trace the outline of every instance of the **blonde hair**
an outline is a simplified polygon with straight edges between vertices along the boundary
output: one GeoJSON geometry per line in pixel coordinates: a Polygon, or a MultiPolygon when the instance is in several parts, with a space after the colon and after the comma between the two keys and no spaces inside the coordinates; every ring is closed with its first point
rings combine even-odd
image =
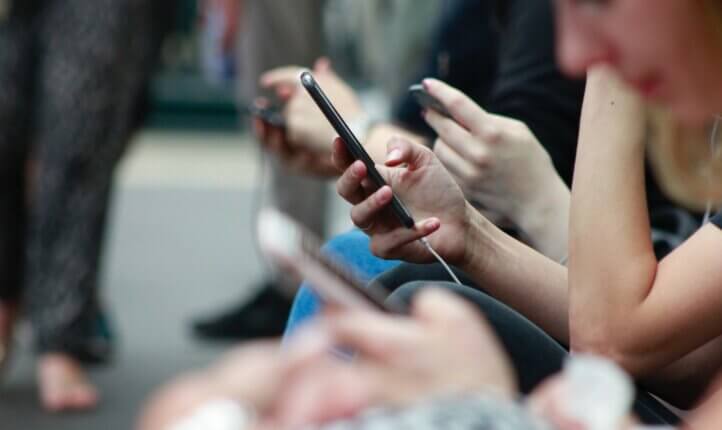
{"type": "MultiPolygon", "coordinates": [[[[650,135],[648,141],[648,156],[654,174],[662,190],[672,199],[681,205],[695,210],[704,211],[711,207],[716,210],[722,207],[722,133],[719,118],[712,118],[707,126],[691,127],[681,125],[669,114],[657,108],[650,107],[649,112],[650,135]]],[[[718,0],[705,0],[704,4],[709,25],[722,42],[722,3],[718,0]]]]}
{"type": "Polygon", "coordinates": [[[708,125],[696,127],[683,126],[673,120],[669,114],[654,108],[649,108],[649,120],[648,157],[654,174],[661,189],[673,200],[681,205],[694,210],[702,211],[722,208],[722,141],[722,132],[719,128],[719,120],[713,119],[708,125]]]}

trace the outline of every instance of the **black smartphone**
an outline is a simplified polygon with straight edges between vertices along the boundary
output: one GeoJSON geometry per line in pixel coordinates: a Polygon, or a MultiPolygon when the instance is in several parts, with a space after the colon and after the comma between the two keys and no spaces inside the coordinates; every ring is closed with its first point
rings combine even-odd
{"type": "MultiPolygon", "coordinates": [[[[310,72],[304,71],[300,77],[301,83],[327,119],[341,138],[350,154],[357,160],[361,160],[365,164],[370,179],[380,188],[387,185],[385,181],[376,168],[375,164],[364,148],[322,90],[310,72]]],[[[414,228],[415,222],[411,215],[400,200],[394,195],[391,202],[391,206],[392,210],[402,224],[407,228],[414,228]]]]}
{"type": "Polygon", "coordinates": [[[322,250],[320,239],[306,228],[286,215],[274,209],[264,209],[258,216],[258,236],[261,249],[267,258],[286,274],[294,274],[296,278],[309,281],[310,288],[325,302],[342,307],[398,313],[406,313],[406,306],[401,303],[387,300],[389,292],[380,284],[372,282],[367,285],[348,267],[322,250]]]}
{"type": "Polygon", "coordinates": [[[285,128],[285,120],[283,116],[281,107],[277,105],[259,106],[255,104],[252,104],[247,108],[250,115],[260,118],[264,122],[274,127],[285,128]]]}
{"type": "Polygon", "coordinates": [[[421,84],[416,84],[411,86],[410,86],[408,90],[419,105],[426,109],[431,109],[448,118],[452,118],[452,116],[444,106],[444,105],[428,93],[421,84]]]}

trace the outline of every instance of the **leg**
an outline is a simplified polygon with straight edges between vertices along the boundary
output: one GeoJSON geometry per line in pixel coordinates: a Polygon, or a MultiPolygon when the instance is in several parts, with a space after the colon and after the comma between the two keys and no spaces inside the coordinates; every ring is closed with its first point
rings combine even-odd
{"type": "Polygon", "coordinates": [[[30,126],[30,108],[32,99],[33,61],[32,19],[19,15],[0,19],[0,368],[8,358],[14,324],[17,316],[19,299],[22,283],[25,222],[25,176],[28,130],[30,126]]]}
{"type": "MultiPolygon", "coordinates": [[[[377,276],[375,280],[385,287],[390,291],[394,291],[401,286],[414,281],[423,280],[427,282],[452,282],[451,277],[442,265],[438,263],[430,264],[423,264],[403,263],[377,276]]],[[[452,269],[461,282],[465,285],[471,286],[478,289],[470,278],[465,273],[458,269],[452,267],[452,269]]]]}
{"type": "MultiPolygon", "coordinates": [[[[476,289],[446,282],[434,285],[450,289],[477,305],[493,327],[509,355],[517,374],[519,385],[522,393],[528,394],[543,380],[561,370],[569,351],[517,312],[490,296],[476,289]]],[[[675,424],[680,420],[667,409],[647,393],[642,391],[638,393],[634,409],[642,421],[649,424],[675,424]]],[[[388,299],[408,304],[416,293],[430,284],[418,281],[401,286],[388,299]]]]}
{"type": "Polygon", "coordinates": [[[0,21],[0,263],[0,302],[16,301],[19,297],[22,282],[24,221],[25,213],[25,174],[27,150],[28,130],[30,126],[30,107],[32,102],[33,54],[32,19],[19,16],[13,16],[6,21],[0,21]]]}
{"type": "MultiPolygon", "coordinates": [[[[400,262],[392,260],[384,260],[374,256],[369,249],[369,238],[359,230],[353,230],[347,233],[340,235],[332,239],[324,246],[324,250],[338,259],[352,269],[363,281],[368,281],[379,274],[396,267],[400,262]]],[[[287,324],[284,338],[290,336],[304,322],[318,313],[321,309],[321,304],[317,296],[313,293],[312,288],[308,283],[304,282],[296,296],[287,324]]]]}
{"type": "Polygon", "coordinates": [[[141,0],[110,1],[65,0],[49,3],[41,19],[38,99],[43,101],[36,108],[36,132],[32,138],[32,158],[36,166],[31,183],[28,225],[25,304],[35,331],[41,358],[38,376],[44,405],[53,410],[84,408],[94,405],[97,396],[84,375],[80,363],[103,361],[110,355],[109,337],[100,315],[97,288],[100,255],[114,168],[129,140],[134,110],[148,74],[154,49],[151,33],[150,5],[141,0]]]}

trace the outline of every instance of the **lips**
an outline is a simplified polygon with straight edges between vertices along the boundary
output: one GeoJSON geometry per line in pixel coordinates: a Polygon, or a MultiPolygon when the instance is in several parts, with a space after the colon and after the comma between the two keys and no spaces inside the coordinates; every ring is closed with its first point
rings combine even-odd
{"type": "Polygon", "coordinates": [[[640,79],[632,79],[628,80],[631,84],[640,94],[646,98],[653,99],[659,98],[661,95],[662,81],[659,76],[650,76],[640,79]]]}

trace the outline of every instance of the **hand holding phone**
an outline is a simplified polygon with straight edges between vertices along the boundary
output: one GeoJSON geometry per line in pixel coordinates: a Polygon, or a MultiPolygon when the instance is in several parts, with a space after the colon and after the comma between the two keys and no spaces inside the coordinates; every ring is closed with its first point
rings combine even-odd
{"type": "Polygon", "coordinates": [[[409,92],[419,105],[426,109],[432,109],[441,115],[453,120],[452,116],[441,102],[428,93],[422,84],[416,84],[409,87],[409,92]]]}
{"type": "MultiPolygon", "coordinates": [[[[379,189],[387,184],[376,168],[375,164],[362,145],[332,104],[309,71],[305,71],[301,73],[300,79],[303,86],[317,105],[334,129],[338,134],[349,152],[354,159],[363,161],[367,169],[369,177],[379,189]]],[[[394,195],[391,202],[391,206],[392,210],[402,224],[407,228],[414,228],[415,222],[411,215],[400,200],[394,195]]]]}
{"type": "Polygon", "coordinates": [[[386,312],[403,312],[401,305],[384,302],[388,294],[379,284],[365,284],[347,267],[323,252],[320,240],[308,230],[282,213],[272,209],[266,209],[261,212],[258,225],[260,246],[265,255],[277,265],[279,269],[291,272],[301,279],[308,280],[314,291],[324,302],[342,307],[367,309],[386,312]]]}
{"type": "Polygon", "coordinates": [[[286,128],[285,118],[283,116],[281,107],[274,104],[270,104],[263,106],[253,102],[248,108],[248,110],[251,115],[260,119],[264,122],[274,127],[281,128],[286,128]]]}

